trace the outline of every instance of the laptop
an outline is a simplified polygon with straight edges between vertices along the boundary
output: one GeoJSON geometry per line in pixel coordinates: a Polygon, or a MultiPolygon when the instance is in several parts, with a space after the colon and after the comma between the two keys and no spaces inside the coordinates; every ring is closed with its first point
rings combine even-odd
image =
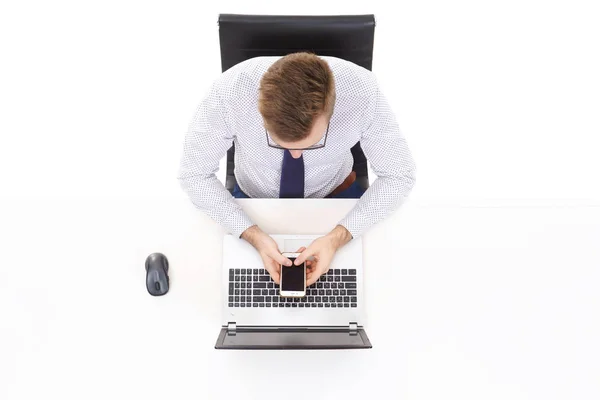
{"type": "MultiPolygon", "coordinates": [[[[306,296],[300,298],[280,297],[278,285],[274,283],[265,269],[257,251],[246,241],[230,235],[225,235],[223,245],[223,289],[222,328],[216,342],[215,349],[356,349],[372,347],[363,325],[365,320],[362,260],[362,238],[353,239],[337,252],[328,272],[315,283],[307,288],[306,296]]],[[[296,252],[300,247],[308,245],[321,235],[271,235],[282,252],[296,252]]]]}

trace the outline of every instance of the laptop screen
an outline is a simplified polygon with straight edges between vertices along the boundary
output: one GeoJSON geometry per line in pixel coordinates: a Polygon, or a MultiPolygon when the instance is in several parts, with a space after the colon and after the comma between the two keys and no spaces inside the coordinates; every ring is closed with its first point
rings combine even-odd
{"type": "Polygon", "coordinates": [[[313,330],[299,329],[287,329],[283,330],[271,329],[239,329],[234,333],[228,333],[224,327],[220,334],[215,347],[219,349],[332,349],[355,348],[370,348],[372,347],[367,336],[363,329],[351,333],[347,330],[335,330],[317,329],[313,330]]]}

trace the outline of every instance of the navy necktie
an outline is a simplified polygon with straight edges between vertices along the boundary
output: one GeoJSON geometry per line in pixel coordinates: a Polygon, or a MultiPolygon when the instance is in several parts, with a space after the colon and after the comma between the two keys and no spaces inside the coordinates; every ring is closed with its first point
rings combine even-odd
{"type": "Polygon", "coordinates": [[[280,198],[304,198],[304,177],[305,179],[303,155],[296,159],[293,158],[289,150],[284,150],[280,187],[280,198]]]}

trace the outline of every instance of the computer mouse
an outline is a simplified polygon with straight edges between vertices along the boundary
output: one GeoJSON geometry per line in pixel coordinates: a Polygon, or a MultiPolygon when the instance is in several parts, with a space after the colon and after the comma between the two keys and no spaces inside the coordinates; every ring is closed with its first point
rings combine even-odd
{"type": "Polygon", "coordinates": [[[147,257],[145,264],[146,273],[146,285],[149,293],[154,296],[160,296],[165,294],[169,291],[168,261],[165,255],[158,253],[153,253],[147,257]]]}

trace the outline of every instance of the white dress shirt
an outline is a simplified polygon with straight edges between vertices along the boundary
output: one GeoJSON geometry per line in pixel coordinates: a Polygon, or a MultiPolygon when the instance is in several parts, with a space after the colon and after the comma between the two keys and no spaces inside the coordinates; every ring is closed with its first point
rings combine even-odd
{"type": "MultiPolygon", "coordinates": [[[[235,176],[240,189],[252,198],[279,198],[281,170],[284,150],[269,147],[262,118],[258,110],[259,83],[262,76],[273,62],[281,57],[257,57],[240,63],[226,71],[215,81],[197,109],[186,134],[179,174],[180,183],[196,207],[203,211],[233,234],[239,236],[253,223],[215,175],[221,160],[234,142],[235,145],[235,176]]],[[[384,218],[398,207],[409,194],[415,182],[415,163],[395,118],[371,71],[342,59],[323,56],[332,69],[335,78],[336,100],[325,147],[302,152],[305,165],[305,198],[324,198],[340,185],[351,172],[353,164],[351,149],[358,140],[377,178],[346,217],[339,222],[356,238],[371,226],[384,218]]]]}

